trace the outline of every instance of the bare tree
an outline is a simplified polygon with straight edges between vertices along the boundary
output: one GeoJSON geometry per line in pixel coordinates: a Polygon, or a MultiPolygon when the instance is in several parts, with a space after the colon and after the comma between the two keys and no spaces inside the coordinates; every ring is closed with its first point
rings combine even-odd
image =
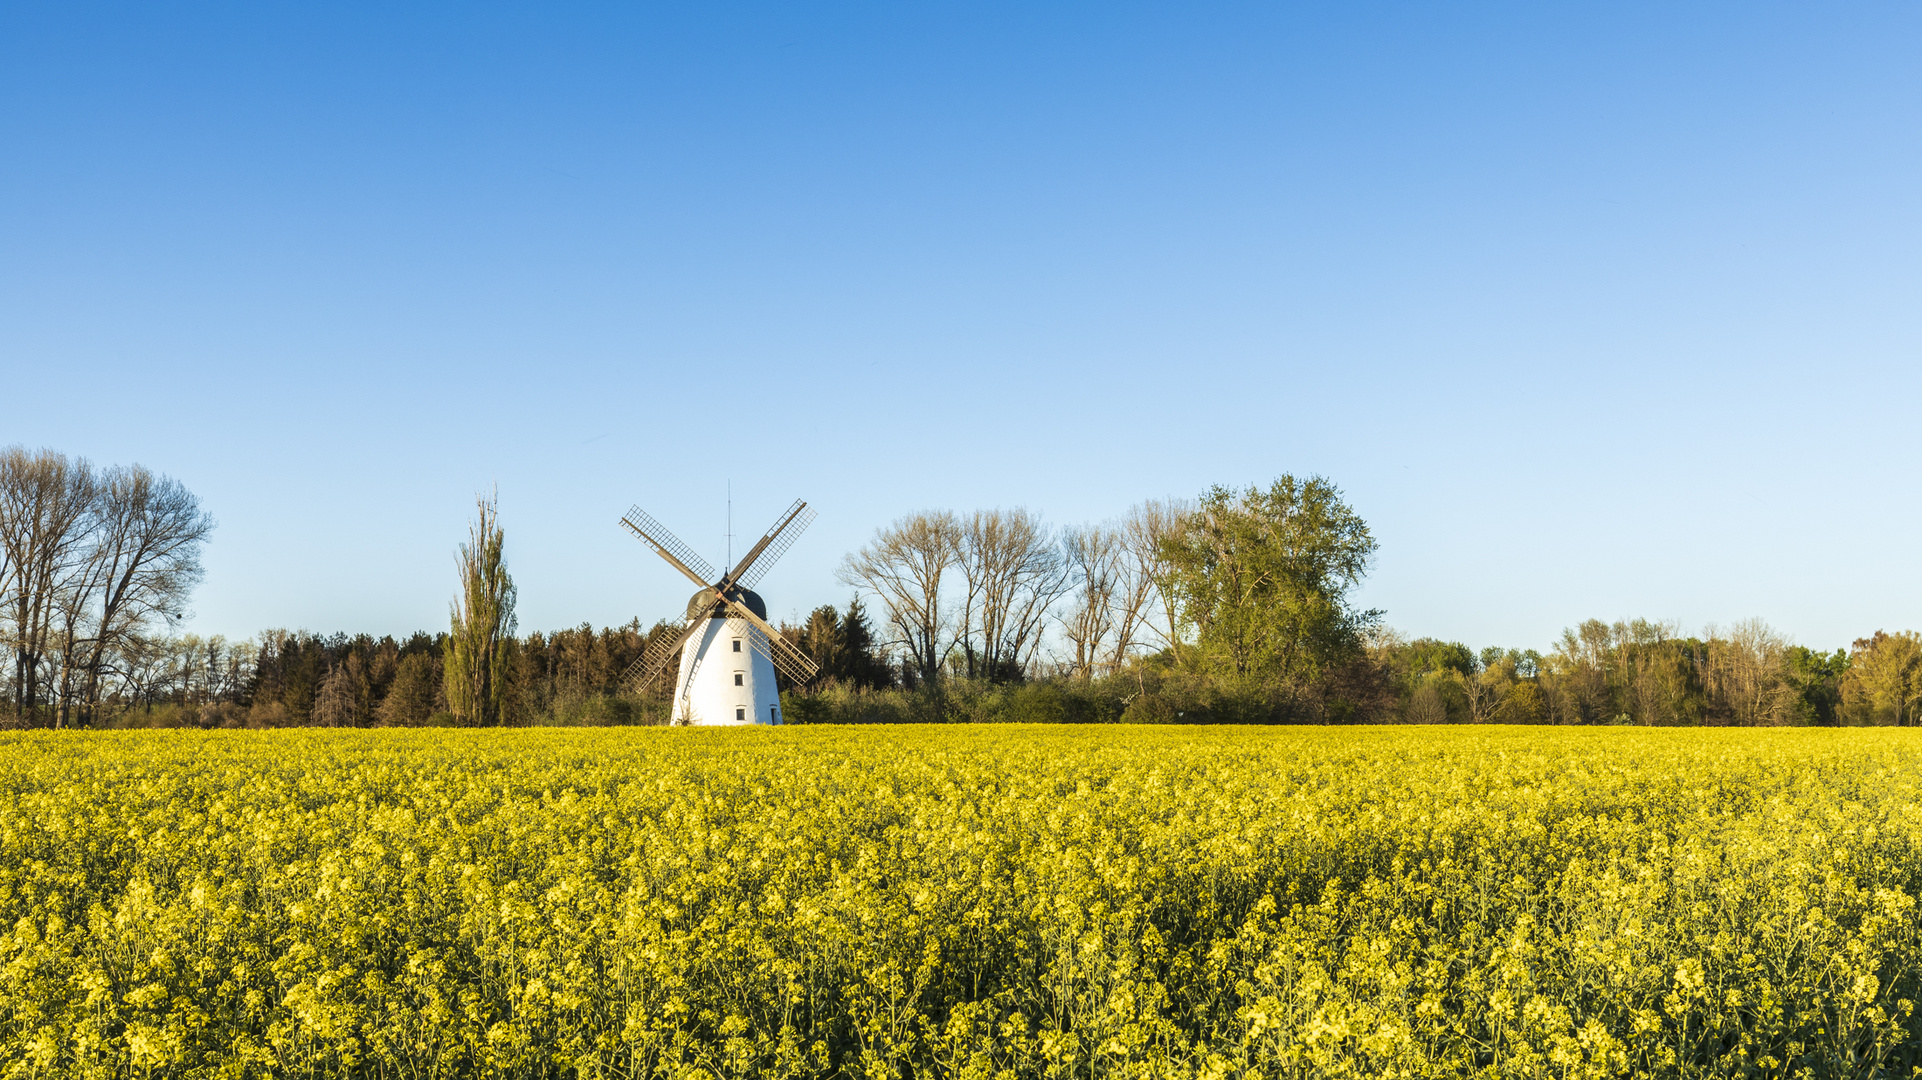
{"type": "Polygon", "coordinates": [[[118,659],[118,676],[127,704],[149,710],[162,693],[171,676],[170,649],[164,639],[136,636],[123,642],[118,659]]]}
{"type": "Polygon", "coordinates": [[[1025,670],[1041,640],[1048,611],[1070,586],[1070,568],[1048,527],[1026,509],[975,511],[961,523],[958,563],[968,587],[959,640],[968,676],[1003,680],[1025,670]]]}
{"type": "Polygon", "coordinates": [[[1786,638],[1758,617],[1735,622],[1724,638],[1711,625],[1705,634],[1709,639],[1709,673],[1713,695],[1725,702],[1735,723],[1747,726],[1787,723],[1793,704],[1793,691],[1787,682],[1785,655],[1790,645],[1786,638]]]}
{"type": "Polygon", "coordinates": [[[1404,719],[1408,724],[1435,725],[1448,723],[1448,711],[1438,686],[1446,681],[1443,677],[1432,675],[1419,681],[1406,708],[1404,719]]]}
{"type": "Polygon", "coordinates": [[[837,572],[838,580],[878,599],[887,613],[888,625],[896,636],[890,644],[903,648],[912,658],[913,667],[923,682],[937,681],[946,652],[941,639],[950,617],[942,603],[942,577],[956,563],[961,543],[961,525],[949,511],[926,511],[905,516],[878,530],[870,543],[846,558],[837,572]]]}
{"type": "Polygon", "coordinates": [[[96,481],[90,463],[49,450],[31,452],[17,445],[0,452],[0,544],[6,569],[0,601],[7,647],[13,658],[10,689],[14,710],[29,724],[42,703],[43,678],[50,661],[57,660],[56,626],[64,602],[71,602],[74,575],[84,567],[92,514],[96,504],[96,481]]]}
{"type": "Polygon", "coordinates": [[[1470,722],[1478,724],[1490,722],[1508,686],[1499,669],[1484,666],[1474,673],[1464,673],[1450,669],[1449,673],[1461,687],[1469,713],[1470,722]]]}
{"type": "Polygon", "coordinates": [[[357,674],[357,657],[350,656],[347,662],[335,665],[317,690],[313,704],[312,721],[315,725],[325,727],[350,727],[361,726],[360,698],[357,674]]]}
{"type": "MultiPolygon", "coordinates": [[[[95,642],[88,632],[87,619],[91,613],[89,603],[98,583],[92,551],[76,560],[76,567],[56,600],[58,610],[55,629],[47,655],[49,659],[49,681],[55,688],[56,707],[53,713],[53,727],[65,728],[82,704],[88,680],[85,658],[95,642]]],[[[97,520],[97,513],[89,515],[97,520]]]]}
{"type": "Polygon", "coordinates": [[[1179,652],[1179,639],[1177,595],[1172,586],[1171,565],[1165,556],[1166,543],[1183,535],[1188,517],[1195,511],[1192,500],[1172,498],[1146,501],[1131,508],[1121,527],[1128,558],[1124,564],[1124,580],[1119,590],[1120,602],[1116,653],[1118,661],[1137,641],[1150,636],[1159,638],[1164,646],[1179,652]],[[1150,613],[1159,614],[1158,624],[1150,613]]]}
{"type": "Polygon", "coordinates": [[[84,659],[86,676],[81,705],[90,721],[97,706],[102,677],[115,650],[131,636],[147,631],[156,617],[168,622],[184,618],[186,598],[204,574],[198,553],[214,527],[214,519],[200,507],[197,497],[179,482],[136,465],[108,469],[101,478],[93,541],[82,582],[87,594],[76,606],[91,609],[91,633],[84,659]]]}
{"type": "Polygon", "coordinates": [[[1125,651],[1125,643],[1114,649],[1110,657],[1103,657],[1103,644],[1117,628],[1118,591],[1126,569],[1121,533],[1110,527],[1100,525],[1064,529],[1061,546],[1071,573],[1074,603],[1066,615],[1058,618],[1074,650],[1070,672],[1083,679],[1091,678],[1099,667],[1112,668],[1113,660],[1125,651]]]}
{"type": "Polygon", "coordinates": [[[154,668],[145,645],[137,643],[157,614],[178,619],[190,590],[200,578],[199,550],[214,525],[189,490],[136,464],[95,472],[88,462],[46,450],[31,452],[17,446],[0,451],[0,630],[14,659],[10,690],[15,709],[29,720],[45,705],[51,705],[54,726],[94,720],[105,680],[125,657],[138,652],[144,672],[154,668]]]}
{"type": "Polygon", "coordinates": [[[199,665],[206,703],[230,702],[236,697],[245,680],[246,670],[253,664],[253,646],[247,642],[230,642],[223,635],[216,635],[198,642],[199,665]]]}

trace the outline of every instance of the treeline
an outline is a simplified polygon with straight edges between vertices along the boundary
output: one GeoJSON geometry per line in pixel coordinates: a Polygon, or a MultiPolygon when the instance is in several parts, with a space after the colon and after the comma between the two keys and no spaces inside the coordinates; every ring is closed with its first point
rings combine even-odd
{"type": "Polygon", "coordinates": [[[1410,640],[1381,626],[1369,632],[1357,656],[1317,681],[1308,711],[1200,672],[1170,648],[1130,659],[1112,673],[1076,677],[1065,665],[1054,672],[999,684],[978,679],[948,678],[936,693],[927,684],[878,692],[827,686],[793,696],[784,709],[797,722],[968,722],[1321,723],[1516,724],[1676,726],[1913,726],[1922,707],[1922,634],[1877,632],[1846,649],[1825,653],[1793,645],[1758,619],[1685,637],[1673,625],[1640,619],[1608,623],[1591,619],[1568,631],[1550,653],[1423,639],[1410,640]]]}
{"type": "MultiPolygon", "coordinates": [[[[1377,549],[1367,526],[1325,478],[1282,476],[1266,488],[1213,489],[1194,500],[1144,501],[1113,522],[1056,529],[1028,510],[918,511],[881,528],[837,570],[855,597],[779,630],[821,667],[809,684],[781,687],[789,722],[1468,723],[1694,725],[1912,725],[1922,704],[1922,637],[1878,632],[1828,654],[1795,645],[1757,619],[1686,636],[1673,623],[1584,621],[1544,652],[1402,637],[1350,601],[1377,549]]],[[[86,462],[14,449],[0,456],[0,619],[13,659],[4,724],[21,725],[354,726],[656,724],[670,716],[670,684],[634,692],[630,669],[650,644],[681,629],[667,622],[518,635],[495,502],[485,497],[466,545],[449,630],[395,639],[272,630],[247,643],[164,633],[199,574],[197,551],[212,524],[184,487],[135,467],[94,471],[86,462]]]]}
{"type": "MultiPolygon", "coordinates": [[[[235,650],[249,667],[245,678],[225,683],[226,693],[211,691],[215,683],[194,661],[209,650],[184,649],[170,684],[159,686],[128,719],[129,724],[246,727],[322,726],[339,727],[457,725],[463,722],[449,707],[446,673],[449,633],[417,632],[403,639],[274,630],[235,650]]],[[[587,627],[505,640],[504,723],[632,723],[639,702],[620,693],[619,676],[647,641],[638,623],[598,631],[587,627]]]]}
{"type": "MultiPolygon", "coordinates": [[[[1696,726],[1912,726],[1922,708],[1922,634],[1878,632],[1828,654],[1793,645],[1758,619],[1684,636],[1674,625],[1639,619],[1609,623],[1591,619],[1568,631],[1551,651],[1487,648],[1375,630],[1325,692],[1345,707],[1327,722],[1368,723],[1696,726]]],[[[1194,723],[1286,721],[1287,715],[1261,714],[1185,667],[1168,648],[1131,657],[1113,672],[1081,674],[1067,664],[998,682],[955,673],[930,684],[884,650],[858,600],[845,609],[825,606],[783,632],[823,666],[814,684],[786,689],[784,710],[795,723],[975,722],[1194,723]]],[[[442,689],[446,634],[417,633],[404,639],[275,631],[246,643],[186,636],[172,641],[136,670],[140,696],[111,722],[135,726],[265,727],[459,725],[442,689]]],[[[503,722],[511,726],[663,724],[670,709],[666,694],[633,695],[621,677],[653,635],[673,632],[667,623],[643,630],[637,620],[619,628],[577,628],[511,639],[503,722]]]]}
{"type": "Polygon", "coordinates": [[[1759,619],[1744,620],[1722,631],[1712,626],[1698,635],[1683,635],[1675,624],[1639,619],[1609,623],[1591,619],[1565,632],[1551,653],[1490,648],[1475,652],[1463,644],[1425,639],[1407,642],[1386,631],[1370,644],[1371,661],[1394,693],[1393,720],[1421,723],[1529,723],[1664,726],[1912,726],[1922,702],[1922,638],[1913,632],[1877,633],[1828,654],[1793,644],[1759,619]]]}
{"type": "MultiPolygon", "coordinates": [[[[138,689],[107,721],[118,726],[279,727],[459,726],[474,723],[449,708],[446,673],[449,633],[418,632],[403,638],[271,630],[246,643],[188,635],[166,642],[138,689]]],[[[615,725],[664,723],[669,713],[668,687],[646,695],[632,693],[624,676],[655,635],[671,635],[675,628],[663,622],[644,630],[637,620],[620,627],[582,627],[503,639],[502,725],[615,725]]],[[[878,649],[859,601],[844,610],[822,607],[799,626],[782,626],[783,632],[822,666],[816,686],[872,693],[899,685],[878,649]]]]}

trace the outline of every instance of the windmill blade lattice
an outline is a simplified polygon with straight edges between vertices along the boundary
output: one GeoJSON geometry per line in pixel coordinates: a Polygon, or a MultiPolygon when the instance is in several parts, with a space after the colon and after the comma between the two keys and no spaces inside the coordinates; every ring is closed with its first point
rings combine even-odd
{"type": "Polygon", "coordinates": [[[798,499],[795,505],[763,540],[768,545],[753,562],[746,567],[738,582],[745,588],[752,589],[801,535],[816,517],[816,512],[798,499]]]}
{"type": "Polygon", "coordinates": [[[644,690],[653,684],[672,664],[673,659],[707,620],[687,620],[677,633],[656,635],[623,673],[620,679],[620,684],[631,685],[635,691],[644,690]]]}
{"type": "Polygon", "coordinates": [[[717,582],[719,575],[715,569],[658,522],[635,504],[621,520],[621,524],[651,546],[664,558],[701,586],[710,587],[717,582]]]}

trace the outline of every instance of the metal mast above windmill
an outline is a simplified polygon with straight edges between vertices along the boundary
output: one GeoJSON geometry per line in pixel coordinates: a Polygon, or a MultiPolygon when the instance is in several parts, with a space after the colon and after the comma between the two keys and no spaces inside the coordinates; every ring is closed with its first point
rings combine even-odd
{"type": "Polygon", "coordinates": [[[704,725],[781,724],[776,672],[797,684],[811,680],[818,666],[766,621],[767,608],[753,587],[815,517],[814,512],[798,499],[726,575],[721,574],[636,505],[620,522],[700,588],[687,604],[684,623],[675,634],[657,636],[622,676],[639,691],[655,683],[679,654],[678,675],[671,714],[673,723],[704,725]]]}

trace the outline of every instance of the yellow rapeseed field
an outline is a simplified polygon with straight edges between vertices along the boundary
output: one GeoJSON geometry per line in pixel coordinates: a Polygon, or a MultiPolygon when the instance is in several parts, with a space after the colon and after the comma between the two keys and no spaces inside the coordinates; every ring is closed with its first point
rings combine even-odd
{"type": "Polygon", "coordinates": [[[710,1077],[1909,1076],[1922,1051],[1914,1007],[1922,958],[1922,735],[1905,730],[858,728],[854,729],[47,733],[0,736],[0,1074],[9,1077],[710,1077]]]}

